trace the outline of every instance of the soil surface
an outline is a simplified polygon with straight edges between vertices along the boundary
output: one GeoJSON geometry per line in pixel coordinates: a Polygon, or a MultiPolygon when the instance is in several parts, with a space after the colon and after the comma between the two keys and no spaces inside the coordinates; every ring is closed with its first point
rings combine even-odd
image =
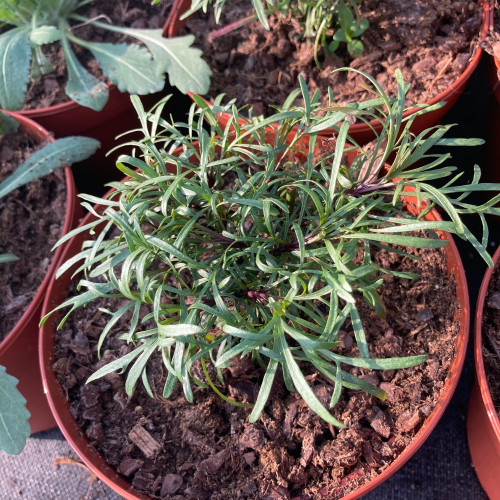
{"type": "MultiPolygon", "coordinates": [[[[386,391],[387,398],[384,402],[360,391],[345,390],[332,413],[348,427],[334,429],[310,411],[298,394],[287,392],[281,377],[277,377],[268,403],[256,424],[248,424],[249,410],[227,404],[209,389],[195,388],[194,393],[195,405],[188,404],[179,387],[168,401],[160,397],[166,377],[160,357],[153,358],[147,374],[156,397],[152,400],[139,384],[130,399],[125,394],[123,377],[114,373],[87,385],[83,383],[95,369],[129,351],[130,347],[116,337],[129,326],[117,326],[106,339],[101,360],[97,359],[96,344],[109,316],[98,310],[99,305],[115,311],[121,304],[93,303],[75,312],[56,337],[54,370],[70,403],[71,413],[81,426],[92,448],[96,450],[138,490],[154,498],[177,500],[188,499],[297,499],[340,498],[384,470],[410,442],[435,404],[448,376],[448,368],[454,358],[458,325],[452,318],[457,305],[454,280],[447,275],[444,251],[418,250],[420,262],[381,250],[376,258],[387,269],[420,273],[421,279],[411,281],[386,275],[381,293],[387,308],[387,318],[381,319],[367,306],[359,302],[372,356],[385,357],[429,353],[428,361],[415,368],[374,372],[352,367],[350,371],[386,391]]],[[[263,374],[245,358],[234,363],[224,372],[225,384],[220,390],[241,402],[253,403],[263,374]]],[[[317,373],[310,373],[307,378],[319,399],[327,406],[334,388],[327,379],[317,373]]],[[[338,353],[357,356],[351,324],[347,321],[338,338],[343,341],[338,353]]],[[[199,367],[195,366],[197,377],[205,379],[199,367]]]]}
{"type": "MultiPolygon", "coordinates": [[[[114,25],[139,29],[155,29],[162,28],[173,0],[162,0],[158,5],[152,6],[150,0],[118,0],[116,1],[94,1],[78,10],[78,14],[82,15],[91,19],[100,16],[105,16],[100,22],[108,22],[114,25]]],[[[52,44],[44,45],[43,49],[44,53],[51,63],[54,71],[29,85],[25,103],[22,109],[35,109],[59,104],[70,100],[64,91],[67,80],[67,76],[64,55],[59,41],[52,44]]],[[[73,30],[75,35],[85,40],[118,44],[128,40],[126,36],[89,25],[84,25],[73,30]]],[[[90,52],[75,44],[71,44],[73,50],[80,62],[96,77],[106,81],[97,63],[90,52]]],[[[133,43],[141,44],[137,39],[129,40],[133,43]]],[[[71,21],[72,25],[79,24],[71,21]]]]}
{"type": "Polygon", "coordinates": [[[488,384],[495,407],[500,419],[500,267],[497,266],[493,275],[489,286],[484,308],[482,324],[483,346],[483,357],[488,384]]]}
{"type": "Polygon", "coordinates": [[[330,73],[337,68],[349,66],[372,75],[390,96],[396,94],[395,70],[399,68],[407,82],[411,82],[412,87],[407,96],[409,103],[425,102],[446,89],[466,68],[475,50],[480,32],[482,11],[476,2],[465,0],[363,0],[359,7],[361,15],[371,24],[361,38],[365,48],[363,56],[355,60],[341,47],[335,56],[322,59],[320,68],[315,64],[313,44],[301,39],[299,27],[296,20],[273,15],[269,19],[271,30],[267,31],[256,21],[245,27],[209,41],[207,36],[211,32],[249,14],[247,0],[235,0],[226,4],[220,25],[216,24],[212,16],[198,14],[187,22],[187,30],[195,34],[197,41],[214,73],[209,95],[213,97],[224,92],[227,100],[235,98],[238,106],[248,105],[254,108],[254,114],[273,114],[269,105],[281,105],[291,91],[298,86],[298,75],[304,76],[311,92],[320,89],[323,97],[323,104],[327,104],[327,87],[332,86],[338,105],[373,97],[359,85],[366,80],[353,72],[330,73]]]}
{"type": "MultiPolygon", "coordinates": [[[[10,253],[19,257],[18,261],[0,265],[0,341],[8,334],[20,318],[35,295],[46,274],[53,257],[52,248],[62,233],[66,212],[66,184],[63,170],[57,170],[52,174],[24,185],[0,199],[0,253],[10,253]]],[[[19,133],[0,136],[0,183],[19,167],[34,151],[42,146],[33,142],[25,133],[19,133]]]]}

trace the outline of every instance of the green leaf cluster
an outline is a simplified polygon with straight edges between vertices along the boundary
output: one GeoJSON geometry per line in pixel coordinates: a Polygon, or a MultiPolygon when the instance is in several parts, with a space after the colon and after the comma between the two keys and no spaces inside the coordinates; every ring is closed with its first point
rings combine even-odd
{"type": "MultiPolygon", "coordinates": [[[[320,45],[325,57],[334,52],[339,48],[340,43],[346,43],[347,49],[354,58],[360,57],[364,51],[364,47],[359,37],[365,32],[369,25],[368,21],[360,16],[358,5],[362,0],[250,0],[255,15],[250,17],[249,21],[256,18],[269,30],[268,16],[272,13],[279,12],[284,16],[291,15],[301,26],[305,38],[314,40],[316,61],[319,65],[318,52],[320,45]]],[[[216,22],[219,23],[221,14],[227,0],[191,0],[191,7],[180,18],[185,18],[199,10],[207,11],[209,5],[213,6],[216,22]]]]}
{"type": "Polygon", "coordinates": [[[136,29],[113,26],[94,19],[88,19],[78,14],[78,10],[90,0],[0,0],[0,21],[4,26],[0,39],[0,52],[2,56],[0,64],[0,108],[11,110],[22,108],[30,79],[35,81],[42,75],[52,72],[51,65],[43,51],[44,45],[56,42],[61,43],[65,58],[68,78],[66,93],[71,99],[83,106],[100,111],[108,100],[108,87],[84,68],[73,51],[71,44],[79,45],[90,51],[98,62],[105,77],[122,91],[141,95],[162,91],[167,73],[171,84],[177,86],[184,94],[190,91],[204,94],[209,88],[211,70],[201,58],[201,51],[191,47],[194,37],[188,36],[171,39],[163,38],[161,29],[136,29]],[[79,38],[73,32],[74,23],[86,23],[134,38],[143,44],[120,44],[100,43],[79,38]]]}
{"type": "MultiPolygon", "coordinates": [[[[390,99],[370,76],[364,75],[375,97],[369,101],[346,106],[321,108],[318,91],[311,98],[304,79],[274,116],[253,118],[230,103],[223,106],[221,95],[211,107],[198,97],[185,123],[172,123],[160,117],[166,100],[146,114],[137,98],[132,98],[142,124],[143,140],[129,142],[138,154],[121,156],[116,166],[131,178],[111,185],[116,189],[106,200],[82,195],[86,207],[99,202],[104,209],[97,219],[62,239],[60,244],[75,234],[103,228],[98,238],[86,241],[81,252],[60,267],[59,274],[75,266],[85,274],[79,285],[81,292],[57,307],[73,310],[98,297],[120,297],[122,307],[113,313],[99,340],[99,347],[117,320],[128,311],[132,312],[130,329],[121,336],[136,346],[131,352],[96,371],[89,381],[116,370],[127,371],[126,390],[130,394],[139,379],[148,387],[147,360],[159,350],[167,373],[163,396],[168,397],[179,382],[188,400],[193,401],[192,385],[206,385],[193,374],[193,366],[201,361],[209,386],[216,387],[205,368],[211,362],[223,382],[222,372],[236,357],[249,356],[264,369],[263,382],[249,420],[255,421],[264,407],[279,366],[288,389],[298,391],[311,409],[331,424],[342,425],[316,397],[302,370],[308,365],[331,380],[334,386],[330,407],[338,401],[343,387],[361,389],[383,399],[386,393],[344,370],[348,365],[371,369],[409,368],[426,360],[426,355],[387,359],[372,358],[357,304],[363,299],[381,315],[386,313],[378,291],[385,271],[372,260],[372,249],[378,247],[406,254],[400,247],[437,248],[446,244],[437,231],[448,231],[470,241],[489,264],[487,225],[479,242],[461,220],[465,214],[499,213],[493,206],[500,200],[500,194],[480,206],[468,203],[467,196],[476,190],[499,191],[499,184],[479,184],[479,168],[472,184],[461,184],[453,166],[448,165],[449,153],[433,153],[432,146],[478,145],[482,141],[444,138],[450,126],[436,126],[416,136],[408,130],[415,117],[436,107],[425,108],[403,119],[405,95],[409,87],[397,72],[399,95],[390,99]],[[367,123],[376,118],[384,127],[370,147],[359,147],[349,136],[352,115],[367,123]],[[346,320],[351,322],[360,356],[348,358],[337,353],[339,331],[346,320]],[[413,195],[417,205],[427,205],[418,216],[405,209],[407,195],[413,195]],[[426,221],[425,214],[438,206],[446,217],[441,221],[426,221]],[[318,133],[333,128],[331,141],[318,143],[318,133]],[[230,121],[223,129],[217,120],[220,112],[230,113],[230,121]],[[436,178],[444,181],[439,191],[430,183],[436,178]],[[299,107],[292,105],[300,94],[305,105],[299,107]],[[426,232],[425,237],[413,234],[417,230],[426,232]]],[[[391,272],[399,277],[414,279],[414,275],[391,272]]]]}

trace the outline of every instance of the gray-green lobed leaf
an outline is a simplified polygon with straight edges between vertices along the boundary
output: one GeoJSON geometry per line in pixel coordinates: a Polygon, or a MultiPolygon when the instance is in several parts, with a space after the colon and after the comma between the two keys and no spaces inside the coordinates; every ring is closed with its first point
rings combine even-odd
{"type": "Polygon", "coordinates": [[[0,35],[0,107],[9,110],[19,110],[24,102],[29,79],[29,75],[31,59],[31,49],[27,29],[17,28],[6,31],[0,35]]]}
{"type": "Polygon", "coordinates": [[[104,75],[123,92],[141,95],[157,92],[162,90],[164,86],[164,77],[160,76],[155,63],[146,49],[136,44],[118,44],[86,42],[84,46],[90,50],[98,62],[104,75]]]}
{"type": "Polygon", "coordinates": [[[28,160],[22,165],[10,176],[0,184],[0,198],[4,196],[13,190],[41,176],[44,176],[58,168],[83,160],[94,154],[99,146],[99,142],[91,138],[74,136],[61,139],[49,144],[32,154],[28,160]]]}
{"type": "Polygon", "coordinates": [[[66,60],[66,65],[68,74],[68,78],[65,92],[71,99],[81,105],[97,111],[101,111],[107,102],[109,94],[108,85],[94,76],[83,67],[75,56],[67,40],[63,39],[62,45],[66,60]]]}
{"type": "Polygon", "coordinates": [[[26,407],[26,400],[16,387],[18,382],[16,378],[8,374],[5,367],[0,366],[0,449],[9,454],[14,455],[21,453],[30,434],[30,428],[28,421],[30,414],[26,407]]]}
{"type": "Polygon", "coordinates": [[[143,42],[151,52],[156,63],[159,72],[168,74],[170,84],[177,87],[182,93],[192,92],[201,94],[205,94],[208,90],[210,85],[210,77],[212,73],[208,65],[202,58],[202,51],[191,46],[194,40],[194,35],[189,35],[173,38],[166,38],[162,36],[162,30],[150,30],[126,29],[127,33],[143,42]]]}

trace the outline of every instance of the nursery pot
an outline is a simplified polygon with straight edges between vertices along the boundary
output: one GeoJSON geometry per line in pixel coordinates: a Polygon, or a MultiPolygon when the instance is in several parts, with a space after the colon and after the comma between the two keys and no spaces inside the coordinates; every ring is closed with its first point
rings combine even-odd
{"type": "MultiPolygon", "coordinates": [[[[443,107],[416,117],[412,124],[411,131],[416,135],[428,128],[440,123],[445,114],[451,109],[463,92],[468,81],[478,65],[483,52],[478,46],[467,67],[457,80],[446,89],[427,102],[429,106],[442,102],[447,102],[443,107]]],[[[174,4],[164,28],[164,36],[175,37],[185,27],[186,19],[180,21],[180,16],[189,9],[192,0],[174,0],[174,4]]],[[[363,123],[352,124],[348,132],[354,141],[361,145],[365,144],[375,138],[374,130],[378,135],[382,129],[382,124],[377,120],[372,120],[369,124],[363,123]]],[[[486,0],[483,4],[483,21],[480,36],[484,37],[488,31],[492,18],[492,6],[486,0]]],[[[221,127],[225,129],[230,117],[229,113],[218,113],[218,119],[221,127]]],[[[317,134],[325,138],[330,137],[334,131],[330,129],[321,131],[317,134]]],[[[421,109],[415,107],[404,112],[403,117],[407,117],[421,109]]],[[[207,104],[213,104],[213,100],[204,99],[207,104]]],[[[240,127],[245,122],[240,118],[240,127]]],[[[296,134],[292,133],[288,136],[292,138],[296,134]]]]}
{"type": "MultiPolygon", "coordinates": [[[[106,463],[101,455],[89,447],[88,442],[82,431],[70,413],[69,404],[58,382],[52,367],[55,360],[53,355],[57,318],[52,317],[42,326],[40,338],[40,359],[44,388],[56,420],[65,437],[83,462],[98,478],[126,499],[145,499],[150,498],[136,490],[122,477],[106,463]]],[[[469,319],[469,308],[468,293],[464,270],[458,251],[450,235],[442,234],[449,243],[445,248],[447,257],[449,274],[454,276],[457,283],[457,294],[459,306],[455,312],[456,321],[460,321],[460,328],[457,339],[456,355],[451,365],[449,374],[438,402],[410,444],[391,465],[376,477],[345,497],[345,499],[353,499],[365,494],[383,482],[395,472],[414,454],[427,438],[438,422],[450,400],[457,384],[463,363],[467,344],[469,319]]],[[[44,315],[65,299],[66,291],[71,283],[71,271],[51,281],[44,303],[44,315]]],[[[65,261],[80,251],[82,243],[86,236],[80,234],[65,244],[62,261],[65,261]]],[[[412,202],[415,198],[408,198],[410,212],[419,210],[412,202]]],[[[427,220],[438,220],[439,216],[435,211],[427,216],[427,220]]],[[[93,214],[89,214],[81,224],[86,224],[95,219],[93,214]]],[[[98,211],[105,207],[94,207],[98,211]]]]}
{"type": "MultiPolygon", "coordinates": [[[[478,298],[476,311],[474,349],[476,373],[475,380],[468,407],[467,422],[467,431],[469,448],[473,464],[480,482],[490,499],[495,500],[500,499],[500,420],[496,411],[487,382],[482,352],[482,320],[488,288],[494,272],[494,268],[488,268],[482,282],[478,298]]],[[[498,248],[493,257],[495,268],[500,263],[500,248],[498,248]]]]}
{"type": "MultiPolygon", "coordinates": [[[[62,248],[58,248],[54,254],[46,275],[35,296],[22,316],[11,331],[0,344],[0,364],[6,367],[7,372],[19,380],[18,388],[27,401],[27,408],[31,415],[29,422],[32,433],[52,428],[56,425],[44,394],[38,362],[38,347],[39,323],[43,300],[49,283],[60,262],[62,248]]],[[[76,198],[76,191],[72,174],[71,168],[65,166],[66,192],[66,211],[62,234],[66,233],[76,225],[82,213],[81,208],[76,198]]],[[[37,141],[48,140],[55,141],[44,128],[28,118],[13,112],[7,112],[13,117],[20,122],[22,129],[37,141]]]]}

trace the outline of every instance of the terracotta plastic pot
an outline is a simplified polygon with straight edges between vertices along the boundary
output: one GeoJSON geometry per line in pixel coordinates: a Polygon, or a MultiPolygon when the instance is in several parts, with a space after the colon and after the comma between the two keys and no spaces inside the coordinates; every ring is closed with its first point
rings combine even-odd
{"type": "MultiPolygon", "coordinates": [[[[412,132],[417,134],[430,127],[439,123],[447,112],[451,109],[463,92],[469,79],[478,65],[483,52],[479,46],[467,67],[457,80],[450,85],[447,89],[428,101],[427,105],[433,105],[443,101],[447,104],[441,108],[417,117],[414,121],[411,128],[412,132]]],[[[191,6],[191,0],[174,0],[174,4],[164,29],[164,36],[175,37],[184,27],[187,21],[178,19],[191,6]]],[[[349,130],[349,134],[358,144],[362,145],[372,140],[375,136],[372,128],[379,134],[383,127],[379,121],[373,120],[370,124],[360,123],[352,125],[349,130]]],[[[480,34],[482,38],[488,31],[492,18],[491,12],[492,8],[488,0],[483,5],[483,22],[480,34]]],[[[226,126],[230,116],[226,113],[220,113],[218,117],[222,128],[226,126]]],[[[411,108],[402,115],[406,117],[422,108],[411,108]]],[[[331,137],[333,130],[328,131],[322,131],[317,135],[331,137]]],[[[204,100],[210,105],[214,100],[204,100]]],[[[240,125],[245,123],[240,119],[240,125]]]]}
{"type": "MultiPolygon", "coordinates": [[[[53,350],[57,320],[52,318],[43,325],[40,337],[40,363],[45,391],[56,420],[65,437],[83,462],[98,478],[126,499],[147,499],[148,497],[138,492],[122,477],[105,462],[102,456],[90,448],[87,440],[71,415],[69,409],[69,405],[52,369],[54,361],[53,350]]],[[[469,303],[468,292],[464,269],[456,246],[449,234],[443,236],[449,243],[445,248],[448,264],[448,271],[456,280],[459,306],[455,313],[455,320],[461,322],[457,340],[456,356],[450,367],[450,372],[438,402],[411,443],[392,464],[379,475],[344,498],[351,500],[365,494],[383,482],[398,470],[421,446],[435,427],[450,401],[459,379],[465,356],[469,329],[469,303]]],[[[71,281],[71,272],[66,272],[62,277],[51,282],[44,304],[43,314],[47,313],[63,301],[71,281]]],[[[80,251],[85,236],[80,235],[66,244],[62,258],[65,261],[80,251]]],[[[420,209],[414,205],[416,198],[408,198],[410,211],[416,212],[420,209]]],[[[430,220],[439,220],[439,215],[434,211],[426,218],[430,220]]],[[[82,225],[96,219],[90,214],[83,220],[82,225]]]]}
{"type": "MultiPolygon", "coordinates": [[[[0,364],[6,367],[7,372],[19,380],[18,388],[27,400],[27,408],[31,415],[29,422],[32,433],[52,428],[56,425],[44,394],[38,360],[38,349],[39,323],[43,300],[49,283],[52,279],[54,273],[60,262],[62,248],[59,248],[54,254],[46,275],[35,296],[22,316],[11,331],[0,344],[0,364]]],[[[75,226],[81,216],[82,211],[76,197],[76,191],[71,169],[66,166],[65,172],[67,200],[66,213],[62,231],[64,235],[75,226]]],[[[8,113],[20,122],[23,130],[38,141],[49,139],[53,142],[54,140],[44,128],[31,120],[15,113],[8,113]]]]}
{"type": "MultiPolygon", "coordinates": [[[[496,411],[487,382],[482,353],[482,324],[483,312],[489,285],[495,269],[489,268],[486,272],[481,285],[476,308],[474,350],[476,373],[475,383],[471,395],[468,407],[467,424],[467,431],[469,448],[473,464],[479,481],[491,500],[500,500],[500,420],[496,411]]],[[[500,246],[495,253],[493,258],[496,268],[500,261],[500,246]]]]}

